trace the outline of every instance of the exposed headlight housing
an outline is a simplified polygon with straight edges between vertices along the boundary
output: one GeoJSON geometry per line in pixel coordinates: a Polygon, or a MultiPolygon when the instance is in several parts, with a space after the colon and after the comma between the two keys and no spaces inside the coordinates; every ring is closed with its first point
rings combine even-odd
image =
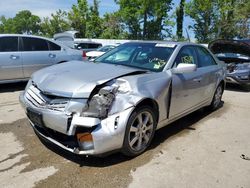
{"type": "Polygon", "coordinates": [[[94,95],[88,103],[88,105],[87,109],[84,109],[82,115],[83,116],[88,117],[92,117],[103,118],[107,117],[107,115],[112,104],[115,98],[116,92],[117,94],[118,87],[112,86],[106,86],[102,88],[101,88],[98,93],[94,95]]]}

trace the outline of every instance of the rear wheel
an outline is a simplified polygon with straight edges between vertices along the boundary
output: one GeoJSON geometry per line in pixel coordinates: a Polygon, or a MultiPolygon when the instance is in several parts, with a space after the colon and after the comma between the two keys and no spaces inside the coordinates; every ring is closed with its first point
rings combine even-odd
{"type": "Polygon", "coordinates": [[[223,95],[223,88],[221,83],[217,88],[214,94],[213,99],[209,107],[210,107],[211,110],[215,110],[218,109],[221,103],[222,93],[223,95]]]}
{"type": "Polygon", "coordinates": [[[155,132],[156,124],[156,117],[151,107],[147,106],[142,106],[137,109],[133,112],[129,118],[126,129],[123,147],[123,153],[128,156],[135,156],[139,155],[145,151],[147,149],[151,142],[155,132]]]}

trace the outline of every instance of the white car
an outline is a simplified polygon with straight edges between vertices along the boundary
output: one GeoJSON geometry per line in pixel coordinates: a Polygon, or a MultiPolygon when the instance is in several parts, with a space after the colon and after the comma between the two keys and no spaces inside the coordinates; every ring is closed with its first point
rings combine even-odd
{"type": "Polygon", "coordinates": [[[91,61],[92,61],[96,58],[113,49],[119,45],[106,45],[102,47],[101,47],[94,51],[87,52],[86,55],[87,59],[91,61]]]}

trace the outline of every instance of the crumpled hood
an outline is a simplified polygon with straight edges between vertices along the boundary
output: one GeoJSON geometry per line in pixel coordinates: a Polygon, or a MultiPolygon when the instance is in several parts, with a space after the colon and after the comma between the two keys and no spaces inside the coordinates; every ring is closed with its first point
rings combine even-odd
{"type": "Polygon", "coordinates": [[[119,65],[115,65],[100,63],[94,63],[78,61],[72,61],[70,62],[61,64],[48,67],[37,72],[32,75],[32,80],[37,87],[43,92],[47,94],[64,97],[81,98],[88,98],[93,89],[98,85],[102,84],[112,79],[124,76],[131,74],[140,74],[146,72],[139,69],[136,69],[119,65]]]}

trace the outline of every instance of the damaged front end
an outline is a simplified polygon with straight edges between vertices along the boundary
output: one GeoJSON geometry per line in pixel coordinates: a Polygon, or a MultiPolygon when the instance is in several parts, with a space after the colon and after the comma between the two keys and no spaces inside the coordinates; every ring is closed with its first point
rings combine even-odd
{"type": "Polygon", "coordinates": [[[38,88],[34,82],[30,81],[27,86],[25,92],[20,96],[20,100],[26,110],[27,115],[36,133],[46,140],[52,142],[64,149],[77,154],[90,155],[97,155],[121,148],[123,143],[123,140],[127,119],[134,108],[133,104],[128,102],[128,98],[125,97],[131,90],[129,83],[121,78],[116,78],[96,86],[90,94],[89,99],[79,98],[73,98],[59,97],[43,91],[38,88]]]}
{"type": "Polygon", "coordinates": [[[250,41],[248,40],[216,40],[212,42],[209,45],[210,50],[215,54],[219,60],[224,61],[227,65],[227,72],[226,79],[227,83],[232,83],[239,84],[245,86],[250,85],[250,41]]]}

